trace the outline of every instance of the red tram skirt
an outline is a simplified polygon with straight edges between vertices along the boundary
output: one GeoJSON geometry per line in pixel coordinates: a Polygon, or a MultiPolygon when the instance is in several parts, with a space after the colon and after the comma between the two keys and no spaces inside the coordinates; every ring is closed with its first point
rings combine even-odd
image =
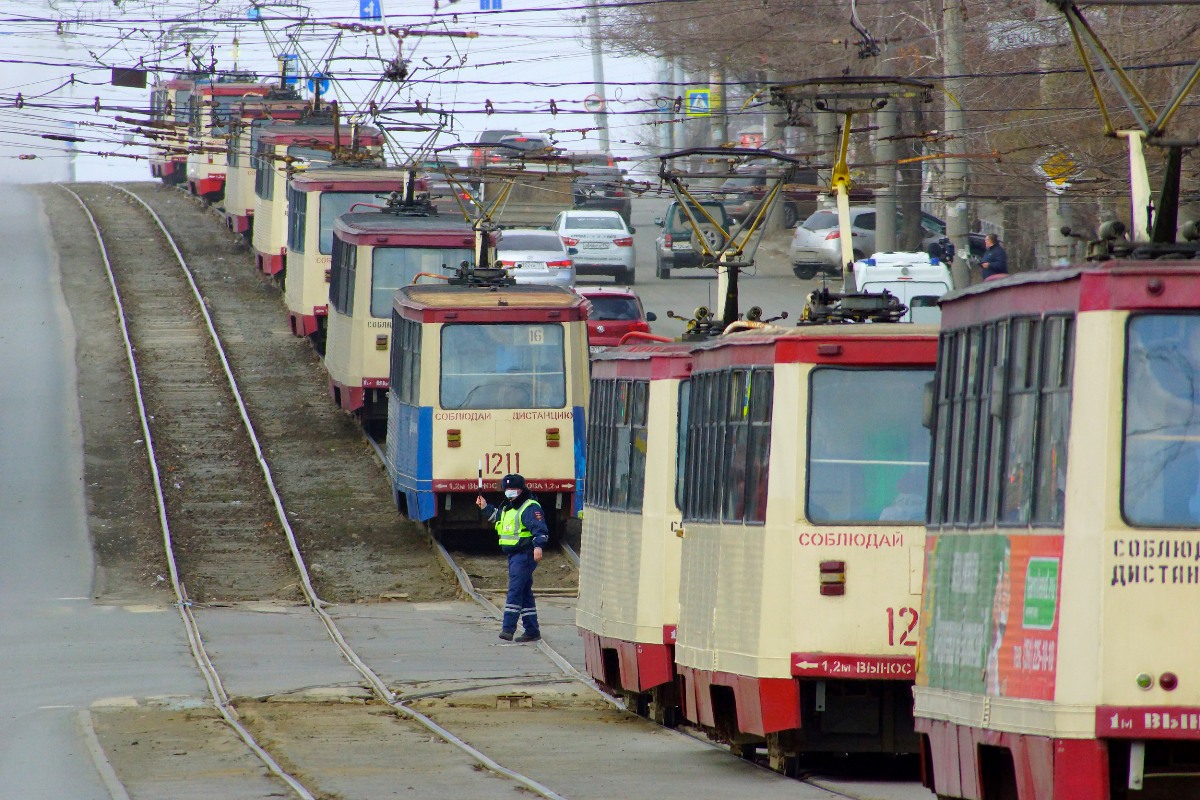
{"type": "Polygon", "coordinates": [[[1064,739],[980,729],[917,717],[914,724],[917,731],[928,736],[929,759],[932,763],[934,785],[939,796],[981,800],[983,794],[978,753],[981,745],[1005,748],[1011,753],[1019,796],[1039,800],[1109,800],[1109,787],[1107,749],[1101,739],[1064,739]]]}
{"type": "Polygon", "coordinates": [[[615,650],[619,663],[619,687],[627,691],[646,692],[655,687],[669,683],[675,678],[672,646],[665,644],[634,642],[601,636],[590,631],[578,629],[584,641],[586,670],[597,683],[613,688],[605,672],[603,650],[615,650]]]}
{"type": "Polygon", "coordinates": [[[285,265],[285,251],[281,250],[279,254],[273,254],[262,252],[255,250],[255,257],[256,266],[259,271],[272,276],[277,274],[283,270],[285,265]]]}
{"type": "Polygon", "coordinates": [[[723,672],[710,671],[678,666],[679,675],[683,678],[682,706],[684,715],[689,721],[711,728],[716,727],[712,701],[711,686],[731,687],[735,695],[737,723],[740,732],[761,736],[785,730],[799,729],[801,725],[799,685],[795,678],[758,678],[723,672]]]}

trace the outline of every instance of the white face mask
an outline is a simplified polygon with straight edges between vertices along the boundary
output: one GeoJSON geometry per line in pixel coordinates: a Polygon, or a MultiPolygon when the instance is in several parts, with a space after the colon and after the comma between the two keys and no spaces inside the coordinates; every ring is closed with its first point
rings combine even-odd
{"type": "Polygon", "coordinates": [[[513,499],[517,498],[520,494],[520,489],[507,489],[503,492],[508,499],[513,499]]]}

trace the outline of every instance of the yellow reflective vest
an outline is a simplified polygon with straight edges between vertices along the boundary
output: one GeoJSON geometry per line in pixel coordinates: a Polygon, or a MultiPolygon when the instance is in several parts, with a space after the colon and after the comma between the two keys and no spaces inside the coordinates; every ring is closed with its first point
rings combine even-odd
{"type": "Polygon", "coordinates": [[[532,533],[524,524],[522,519],[524,511],[532,505],[539,505],[535,499],[529,498],[518,508],[505,510],[501,515],[496,525],[499,538],[499,544],[503,547],[516,546],[524,540],[532,538],[532,533]]]}

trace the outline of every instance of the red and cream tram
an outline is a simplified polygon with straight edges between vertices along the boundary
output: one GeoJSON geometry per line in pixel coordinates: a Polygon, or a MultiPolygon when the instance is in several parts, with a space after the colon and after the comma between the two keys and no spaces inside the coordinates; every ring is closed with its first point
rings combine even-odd
{"type": "MultiPolygon", "coordinates": [[[[338,168],[305,170],[292,177],[287,189],[287,259],[283,293],[292,333],[298,337],[314,337],[319,352],[324,352],[324,335],[328,312],[331,264],[334,245],[334,221],[357,205],[383,207],[389,194],[403,190],[407,174],[406,170],[347,165],[338,168]]],[[[378,377],[386,377],[387,360],[385,352],[380,358],[378,377]]],[[[382,316],[390,320],[390,305],[382,316]]],[[[465,247],[473,249],[473,238],[465,247]]],[[[361,206],[358,211],[370,211],[361,206]]]]}
{"type": "Polygon", "coordinates": [[[932,379],[937,339],[933,328],[904,324],[852,324],[773,328],[726,335],[692,349],[692,375],[682,386],[676,501],[683,513],[679,613],[675,651],[683,716],[746,753],[765,744],[772,768],[793,774],[801,756],[822,753],[917,753],[911,712],[930,438],[922,421],[926,385],[932,379]]]}
{"type": "Polygon", "coordinates": [[[238,121],[231,125],[226,145],[226,174],[223,207],[224,218],[229,231],[246,235],[251,230],[255,203],[255,172],[253,154],[256,148],[259,134],[264,126],[301,118],[308,107],[307,102],[274,92],[259,100],[251,99],[239,104],[235,112],[238,121]]]}
{"type": "Polygon", "coordinates": [[[506,473],[521,473],[545,509],[552,536],[558,536],[563,522],[581,510],[584,475],[585,417],[588,400],[588,355],[585,300],[566,288],[529,285],[458,285],[435,282],[404,287],[395,294],[385,459],[399,510],[409,518],[426,522],[436,535],[455,530],[483,534],[475,502],[481,471],[485,495],[499,501],[499,481],[506,473]]]}
{"type": "Polygon", "coordinates": [[[673,647],[679,614],[681,539],[677,536],[682,518],[676,500],[676,455],[681,386],[691,371],[690,343],[641,344],[612,348],[593,357],[588,428],[588,494],[585,500],[576,622],[584,641],[586,669],[594,680],[612,692],[626,695],[630,707],[665,724],[676,722],[678,705],[673,647]]]}
{"type": "Polygon", "coordinates": [[[169,79],[157,82],[151,91],[151,126],[154,130],[155,143],[151,150],[150,162],[152,175],[167,185],[177,185],[186,182],[187,170],[188,140],[187,134],[191,111],[190,98],[198,82],[204,79],[192,75],[180,74],[169,79]]]}
{"type": "Polygon", "coordinates": [[[1014,276],[954,293],[944,300],[934,408],[934,449],[915,712],[926,755],[926,783],[942,798],[1034,800],[1092,800],[1200,797],[1200,625],[1190,614],[1200,596],[1200,272],[1195,261],[1118,261],[1014,276]]]}
{"type": "Polygon", "coordinates": [[[259,134],[255,153],[255,204],[252,240],[256,268],[269,275],[278,275],[285,267],[287,235],[286,184],[293,174],[306,168],[328,167],[339,160],[382,165],[382,134],[374,128],[359,128],[352,137],[349,127],[329,123],[328,118],[310,118],[294,123],[282,123],[265,126],[259,134]]]}
{"type": "Polygon", "coordinates": [[[393,333],[391,300],[398,289],[413,283],[420,274],[452,277],[463,262],[472,263],[475,257],[475,231],[467,223],[424,213],[429,206],[418,206],[413,209],[396,208],[343,214],[333,220],[331,235],[331,269],[328,287],[328,311],[324,361],[329,377],[331,396],[342,409],[358,415],[367,423],[386,420],[390,344],[393,333]]]}
{"type": "Polygon", "coordinates": [[[239,106],[252,98],[258,102],[275,87],[266,84],[229,80],[199,84],[191,94],[189,134],[190,144],[187,157],[187,182],[190,193],[213,203],[224,199],[227,165],[226,144],[231,128],[237,124],[239,116],[239,106]]]}

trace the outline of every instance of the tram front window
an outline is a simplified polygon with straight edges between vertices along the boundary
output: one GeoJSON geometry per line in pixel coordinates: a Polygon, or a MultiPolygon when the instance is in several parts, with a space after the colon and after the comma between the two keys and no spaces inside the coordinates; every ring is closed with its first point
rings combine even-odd
{"type": "MultiPolygon", "coordinates": [[[[329,192],[321,194],[320,203],[319,252],[324,255],[332,254],[333,238],[333,224],[338,217],[350,212],[352,206],[358,203],[367,204],[381,209],[386,201],[380,197],[380,192],[372,191],[368,192],[329,192]]],[[[360,206],[355,212],[364,212],[371,209],[360,206]]],[[[305,194],[299,194],[299,198],[304,198],[305,194]]]]}
{"type": "Polygon", "coordinates": [[[412,283],[418,274],[427,273],[452,276],[464,261],[474,264],[474,251],[467,249],[423,248],[413,247],[378,247],[373,250],[371,304],[371,315],[376,318],[390,318],[394,293],[401,287],[412,283]]]}
{"type": "Polygon", "coordinates": [[[819,368],[811,373],[808,457],[807,518],[815,523],[923,522],[925,515],[931,435],[922,425],[925,385],[932,380],[932,371],[819,368]]]}
{"type": "Polygon", "coordinates": [[[444,409],[561,408],[566,405],[566,384],[564,364],[564,330],[559,324],[520,323],[516,324],[473,324],[447,325],[442,329],[440,403],[444,409]]]}
{"type": "Polygon", "coordinates": [[[1128,326],[1125,378],[1126,404],[1124,425],[1123,512],[1129,524],[1146,527],[1200,527],[1200,316],[1148,314],[1132,317],[1128,326]]]}

